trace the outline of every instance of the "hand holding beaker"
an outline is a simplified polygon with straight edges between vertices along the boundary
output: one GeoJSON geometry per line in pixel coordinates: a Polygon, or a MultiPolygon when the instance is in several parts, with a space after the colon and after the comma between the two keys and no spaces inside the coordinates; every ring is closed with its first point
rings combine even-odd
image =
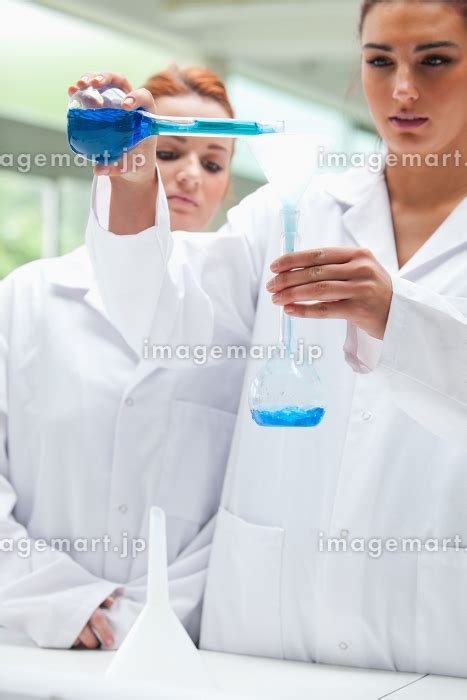
{"type": "Polygon", "coordinates": [[[322,318],[343,319],[353,323],[371,336],[383,340],[392,298],[392,283],[390,275],[368,249],[339,247],[300,251],[280,257],[271,264],[271,269],[276,275],[266,286],[269,292],[273,294],[272,302],[283,307],[287,315],[305,318],[322,318]]]}
{"type": "MultiPolygon", "coordinates": [[[[129,113],[127,120],[131,122],[131,113],[140,108],[152,114],[156,113],[154,99],[149,91],[144,88],[133,90],[125,77],[115,73],[88,73],[67,89],[70,97],[69,124],[69,135],[74,143],[74,151],[85,154],[93,149],[93,137],[89,128],[83,129],[79,118],[81,110],[115,110],[124,110],[129,113]]],[[[97,164],[94,169],[95,175],[107,175],[130,183],[141,184],[153,182],[156,165],[156,151],[157,135],[142,140],[125,152],[122,158],[109,151],[106,158],[96,157],[97,164]]],[[[94,141],[96,142],[106,126],[99,122],[94,141]]],[[[94,150],[96,155],[101,151],[97,146],[94,150]]]]}

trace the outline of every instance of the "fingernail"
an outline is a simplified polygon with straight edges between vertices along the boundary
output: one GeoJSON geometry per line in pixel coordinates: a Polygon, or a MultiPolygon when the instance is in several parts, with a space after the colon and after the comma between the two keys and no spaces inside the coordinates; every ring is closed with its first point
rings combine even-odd
{"type": "Polygon", "coordinates": [[[280,299],[280,295],[278,294],[276,294],[272,296],[272,299],[273,303],[278,303],[280,299]]]}
{"type": "Polygon", "coordinates": [[[86,82],[88,81],[88,77],[86,75],[82,76],[79,80],[79,82],[86,82]]]}
{"type": "Polygon", "coordinates": [[[127,96],[123,102],[123,104],[131,105],[132,104],[135,102],[135,98],[130,96],[127,96]]]}
{"type": "Polygon", "coordinates": [[[99,81],[99,82],[104,80],[104,76],[102,75],[98,75],[94,77],[94,80],[99,81]]]}
{"type": "Polygon", "coordinates": [[[108,175],[110,173],[110,169],[106,167],[101,169],[100,170],[98,174],[101,175],[108,175]]]}
{"type": "Polygon", "coordinates": [[[270,291],[272,291],[273,290],[275,285],[275,281],[270,279],[266,285],[266,289],[270,291]]]}
{"type": "Polygon", "coordinates": [[[280,268],[279,267],[277,263],[273,262],[270,267],[271,271],[275,272],[276,271],[280,268]]]}

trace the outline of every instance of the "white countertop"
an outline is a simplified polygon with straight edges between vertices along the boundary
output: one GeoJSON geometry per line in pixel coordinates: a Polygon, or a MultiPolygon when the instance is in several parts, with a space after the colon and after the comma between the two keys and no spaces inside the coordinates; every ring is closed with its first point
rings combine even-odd
{"type": "Polygon", "coordinates": [[[14,692],[29,698],[51,698],[63,700],[126,700],[165,699],[208,700],[223,699],[248,700],[252,698],[274,700],[310,700],[314,697],[318,700],[378,700],[388,695],[401,700],[459,700],[467,697],[467,680],[312,664],[273,660],[208,652],[200,652],[208,670],[219,687],[219,692],[200,694],[162,686],[156,682],[150,685],[129,679],[125,682],[107,679],[104,674],[115,653],[102,650],[52,650],[39,648],[22,636],[0,628],[0,700],[14,700],[14,692]]]}
{"type": "Polygon", "coordinates": [[[465,700],[467,697],[467,680],[462,678],[455,678],[440,676],[428,675],[417,682],[409,685],[402,689],[389,700],[420,700],[465,700]]]}

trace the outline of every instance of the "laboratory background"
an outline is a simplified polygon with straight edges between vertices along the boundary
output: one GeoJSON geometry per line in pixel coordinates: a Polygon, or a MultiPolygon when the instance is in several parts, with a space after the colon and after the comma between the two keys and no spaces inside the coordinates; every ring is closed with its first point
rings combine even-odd
{"type": "MultiPolygon", "coordinates": [[[[206,65],[223,78],[238,118],[280,119],[297,128],[302,124],[332,138],[332,151],[367,153],[379,148],[360,87],[357,31],[359,0],[214,0],[110,0],[73,2],[69,0],[0,0],[1,103],[0,110],[0,280],[13,269],[33,259],[64,254],[82,244],[88,212],[92,167],[88,164],[75,164],[66,139],[67,87],[86,71],[112,70],[127,76],[134,87],[142,84],[148,76],[175,62],[180,66],[206,65]]],[[[226,211],[265,180],[246,143],[239,141],[234,156],[232,186],[219,213],[209,227],[215,231],[224,219],[226,211]]],[[[326,164],[328,169],[343,169],[338,165],[326,164]]]]}
{"type": "MultiPolygon", "coordinates": [[[[357,163],[351,161],[351,155],[360,155],[362,168],[364,159],[371,154],[377,156],[382,154],[383,145],[374,129],[373,121],[369,113],[360,83],[360,53],[358,31],[361,4],[362,0],[97,0],[0,0],[0,62],[2,69],[0,75],[1,98],[0,102],[0,283],[7,287],[8,281],[1,282],[12,271],[30,261],[42,258],[51,258],[64,255],[83,245],[90,208],[90,201],[93,172],[92,163],[82,158],[78,160],[70,149],[67,138],[67,113],[69,101],[68,88],[77,82],[79,78],[88,72],[114,72],[127,77],[133,88],[141,87],[148,78],[174,64],[182,68],[190,66],[204,66],[212,70],[224,81],[236,118],[243,120],[251,120],[259,122],[270,122],[274,120],[284,120],[288,131],[307,131],[318,135],[328,150],[336,154],[344,155],[343,159],[324,159],[318,167],[323,175],[329,175],[351,169],[357,163]]],[[[460,678],[448,675],[435,675],[437,671],[425,673],[425,667],[420,672],[390,671],[384,666],[375,666],[370,663],[360,666],[342,663],[338,665],[329,664],[325,661],[316,663],[300,663],[292,659],[301,658],[302,649],[298,643],[293,655],[282,657],[288,661],[281,661],[275,653],[267,654],[256,654],[253,640],[250,652],[249,640],[245,641],[247,650],[233,651],[222,652],[222,645],[200,645],[200,654],[182,629],[178,617],[175,623],[175,613],[169,610],[169,603],[166,580],[167,574],[164,548],[166,540],[165,535],[165,523],[162,510],[153,507],[151,515],[150,550],[152,554],[150,562],[148,591],[153,591],[153,595],[148,597],[147,604],[138,620],[139,626],[135,626],[136,632],[130,639],[130,644],[123,648],[123,653],[116,660],[112,659],[113,669],[108,665],[111,658],[108,650],[95,651],[92,647],[85,649],[77,643],[72,646],[81,647],[73,652],[59,645],[55,648],[42,648],[31,643],[26,644],[22,638],[15,639],[8,636],[2,637],[2,630],[0,626],[0,700],[31,700],[35,698],[67,698],[67,700],[89,700],[97,698],[108,698],[114,700],[134,699],[142,700],[146,698],[154,700],[173,698],[186,698],[186,700],[208,699],[215,700],[246,700],[254,698],[258,700],[307,700],[314,698],[318,700],[379,700],[391,696],[406,700],[436,700],[443,698],[458,700],[467,697],[467,681],[465,677],[460,678]],[[154,646],[153,632],[158,633],[159,627],[151,616],[154,612],[150,605],[156,600],[162,589],[165,596],[163,602],[166,606],[163,611],[167,619],[159,617],[167,622],[167,629],[173,631],[165,636],[161,632],[157,639],[158,647],[154,646]],[[177,681],[184,690],[165,691],[165,676],[162,677],[161,686],[157,685],[161,676],[157,677],[154,687],[149,687],[148,683],[154,673],[153,656],[155,655],[154,648],[163,660],[156,669],[158,674],[167,669],[169,684],[177,675],[177,681]],[[204,692],[204,674],[200,680],[198,693],[198,675],[203,664],[209,672],[209,681],[214,680],[213,688],[209,685],[209,692],[204,692]],[[152,585],[155,580],[154,573],[157,567],[159,572],[158,587],[152,585]],[[148,671],[147,677],[139,673],[138,663],[148,671]],[[141,647],[145,650],[139,659],[139,654],[141,647]],[[127,668],[131,669],[132,673],[126,675],[127,668]],[[140,644],[139,648],[135,642],[135,638],[140,644]],[[166,647],[166,639],[171,642],[166,647]],[[153,547],[152,542],[156,542],[157,546],[153,547]],[[121,674],[115,673],[115,668],[121,674]],[[177,650],[176,654],[171,652],[177,650]]],[[[392,438],[380,448],[378,444],[378,435],[384,435],[383,431],[374,433],[376,436],[371,444],[371,434],[367,431],[376,427],[376,431],[381,430],[383,412],[385,405],[386,397],[379,389],[378,383],[371,384],[372,376],[370,372],[368,382],[367,375],[359,365],[357,380],[360,394],[355,391],[356,400],[352,407],[355,419],[350,424],[353,437],[349,442],[350,446],[348,454],[353,458],[351,451],[353,444],[358,445],[355,454],[363,454],[366,458],[359,461],[362,475],[371,458],[378,462],[380,450],[383,455],[392,438]],[[370,443],[373,450],[367,460],[365,450],[370,443]],[[367,408],[376,405],[376,417],[367,408]],[[379,406],[383,406],[380,416],[378,414],[379,406]]],[[[209,225],[209,235],[216,236],[216,232],[224,222],[228,210],[266,182],[263,172],[248,145],[247,140],[237,139],[232,166],[231,183],[222,205],[209,225]]],[[[248,534],[238,539],[247,553],[250,538],[254,545],[255,536],[262,544],[264,535],[264,550],[270,553],[271,571],[276,561],[283,531],[274,524],[263,523],[260,515],[254,530],[248,530],[248,534]]],[[[394,521],[406,506],[411,493],[409,480],[407,480],[407,495],[404,502],[403,486],[401,492],[391,491],[389,477],[394,476],[388,468],[381,472],[388,481],[381,479],[381,491],[388,494],[387,500],[381,501],[390,509],[393,492],[398,506],[393,509],[394,521]]],[[[419,445],[423,455],[423,433],[415,432],[422,429],[418,424],[408,425],[412,418],[407,410],[398,424],[389,412],[388,425],[397,425],[401,435],[406,429],[410,437],[413,433],[416,437],[408,443],[410,452],[410,445],[419,445]]],[[[345,606],[353,602],[351,586],[347,584],[353,578],[336,575],[335,579],[339,584],[339,596],[336,594],[336,617],[340,615],[339,610],[346,610],[345,606]]],[[[248,494],[246,511],[250,506],[249,498],[253,492],[251,475],[253,471],[243,467],[236,472],[235,493],[248,494]],[[242,490],[239,485],[240,479],[237,474],[246,475],[246,488],[242,490]]],[[[455,659],[462,658],[463,668],[467,667],[467,651],[464,646],[465,638],[464,629],[461,624],[458,631],[455,620],[448,620],[444,629],[452,628],[454,641],[450,640],[453,647],[456,639],[460,640],[458,646],[462,647],[455,659]]],[[[398,626],[392,624],[393,610],[386,611],[386,601],[381,604],[381,617],[374,623],[375,627],[381,623],[381,638],[386,629],[394,629],[398,626]]],[[[465,301],[457,291],[465,282],[465,277],[459,265],[459,273],[455,270],[452,275],[454,282],[458,285],[451,294],[451,299],[459,303],[459,309],[465,308],[465,301]]],[[[332,648],[334,654],[350,654],[349,645],[352,650],[353,636],[346,632],[332,648]]],[[[441,494],[437,502],[442,503],[441,514],[449,520],[449,504],[448,499],[456,489],[449,490],[454,482],[447,480],[446,492],[440,490],[441,494]]],[[[452,448],[448,442],[445,451],[440,448],[438,455],[447,455],[446,460],[449,465],[449,459],[460,471],[465,463],[457,457],[457,444],[453,439],[452,455],[447,450],[452,448]]],[[[431,600],[431,607],[438,616],[435,620],[438,624],[445,608],[441,605],[450,599],[449,588],[446,589],[445,601],[431,600]]],[[[421,340],[417,360],[428,375],[429,359],[423,365],[423,359],[418,360],[423,354],[422,344],[425,340],[423,333],[423,326],[416,326],[414,333],[418,330],[421,340]]],[[[237,515],[237,525],[232,525],[230,519],[234,518],[225,508],[224,519],[226,536],[230,537],[230,527],[238,527],[238,522],[244,523],[242,514],[237,515]]],[[[459,316],[453,317],[446,311],[446,327],[452,329],[452,338],[461,337],[456,325],[459,316]],[[454,335],[457,328],[458,335],[454,335]]],[[[353,505],[349,502],[348,510],[342,509],[342,522],[335,532],[340,532],[342,538],[347,538],[349,530],[341,529],[341,525],[352,528],[343,517],[352,512],[353,505]]],[[[336,385],[339,390],[339,402],[347,389],[350,398],[350,379],[347,387],[339,380],[340,376],[350,376],[350,369],[345,365],[345,370],[348,374],[337,375],[336,385]]],[[[336,330],[336,335],[323,335],[323,339],[331,338],[328,342],[330,362],[333,361],[338,334],[336,330]]],[[[125,395],[124,411],[128,409],[137,415],[136,411],[139,407],[138,399],[125,395]]],[[[267,649],[270,635],[268,631],[270,619],[265,615],[264,634],[261,627],[261,644],[267,649]]],[[[263,566],[259,558],[259,564],[252,559],[246,559],[253,572],[250,576],[251,580],[255,580],[255,570],[268,571],[267,566],[263,566]]],[[[295,581],[294,576],[300,582],[304,580],[307,573],[305,565],[298,571],[293,570],[290,580],[295,581]]],[[[212,415],[225,413],[224,419],[232,417],[232,427],[235,416],[229,416],[233,409],[227,408],[223,411],[207,406],[212,415]]],[[[235,610],[235,595],[230,598],[227,590],[225,610],[235,610]]],[[[95,375],[100,377],[103,363],[102,357],[95,353],[96,363],[95,375]]],[[[322,246],[330,245],[319,234],[319,225],[313,217],[313,222],[317,229],[317,245],[322,246]]],[[[440,649],[446,640],[432,640],[429,633],[425,635],[427,650],[433,642],[438,643],[440,649]]],[[[128,509],[128,505],[117,500],[118,506],[118,516],[125,516],[128,509]]],[[[297,466],[296,473],[300,473],[301,457],[298,449],[292,454],[297,466]]],[[[465,596],[459,595],[459,607],[467,620],[465,596]]],[[[380,594],[383,598],[387,589],[383,587],[374,586],[375,602],[380,594]]],[[[191,406],[189,393],[187,400],[183,398],[178,402],[181,406],[180,416],[184,419],[183,405],[191,406]]],[[[281,331],[289,327],[288,340],[292,337],[291,324],[286,326],[285,316],[281,316],[281,331]]],[[[426,434],[429,440],[438,440],[437,432],[428,428],[426,434]]],[[[264,600],[268,598],[266,586],[262,587],[260,575],[258,587],[264,600]]],[[[240,464],[239,454],[246,455],[246,437],[241,450],[233,453],[240,464]]],[[[88,357],[92,357],[92,346],[76,344],[78,351],[85,347],[88,357]]],[[[284,502],[288,497],[287,485],[292,484],[292,479],[284,478],[284,502]]],[[[44,403],[39,396],[37,416],[44,415],[44,403]]],[[[279,632],[278,639],[283,634],[281,612],[277,614],[279,632]]],[[[451,432],[458,438],[454,428],[461,423],[453,409],[452,414],[458,422],[453,419],[454,427],[451,432]]],[[[376,203],[371,211],[371,216],[380,217],[377,198],[376,203]]],[[[79,511],[77,492],[73,491],[73,500],[74,510],[79,511]]],[[[294,592],[289,598],[300,602],[300,583],[295,590],[299,591],[296,597],[294,592]]],[[[106,597],[99,607],[110,607],[113,601],[106,597]]],[[[318,584],[325,590],[328,584],[326,578],[318,579],[318,584]]],[[[447,338],[446,347],[450,341],[440,321],[440,335],[447,338]]],[[[188,411],[186,422],[180,421],[180,428],[190,423],[190,415],[195,415],[188,411]]],[[[449,412],[456,399],[452,399],[451,403],[446,402],[446,416],[449,412]]],[[[226,315],[227,321],[218,325],[228,329],[231,317],[226,315]]],[[[457,381],[449,381],[449,388],[455,393],[457,381]]],[[[249,434],[242,423],[242,429],[237,433],[242,437],[249,434]]],[[[405,631],[396,630],[394,638],[401,639],[405,631]]],[[[27,346],[27,355],[34,356],[34,347],[27,346]]],[[[217,588],[223,596],[227,587],[218,584],[217,588]]],[[[111,440],[109,454],[114,450],[117,441],[111,440]]],[[[408,390],[409,399],[415,396],[414,403],[418,396],[415,389],[411,394],[408,390]]],[[[20,440],[23,441],[23,433],[28,434],[21,423],[20,440]]],[[[273,446],[277,444],[272,438],[268,447],[273,454],[273,446]]],[[[152,435],[153,422],[141,425],[151,425],[146,434],[152,435]]],[[[54,442],[57,431],[56,425],[52,422],[54,439],[49,442],[54,442]]],[[[126,365],[122,362],[122,369],[118,366],[118,372],[127,372],[126,365]]],[[[251,618],[246,614],[249,635],[251,626],[251,618]]],[[[247,264],[237,266],[246,275],[247,264]]],[[[33,326],[26,315],[27,332],[33,326]]],[[[363,628],[371,617],[369,613],[363,620],[363,628]]],[[[289,532],[300,532],[294,523],[289,532]]],[[[332,586],[328,586],[330,592],[328,600],[332,600],[333,591],[332,586]]],[[[219,444],[222,439],[220,431],[216,435],[216,440],[219,444]]],[[[19,379],[14,378],[18,386],[23,382],[18,372],[19,379]]],[[[93,466],[96,460],[90,458],[85,461],[93,466]]],[[[458,513],[465,513],[462,503],[458,508],[458,513]]],[[[309,513],[314,511],[307,505],[303,512],[309,513]]],[[[401,383],[402,388],[399,393],[405,398],[404,385],[401,383]]],[[[343,494],[347,482],[342,481],[341,488],[343,494]]],[[[60,454],[59,469],[65,460],[60,454]]],[[[360,585],[358,577],[354,577],[354,585],[360,585]]],[[[322,628],[327,631],[331,626],[323,623],[322,628]]],[[[388,460],[391,460],[391,450],[387,448],[388,460]]],[[[98,228],[99,218],[95,217],[95,228],[98,228]]],[[[41,359],[36,363],[42,373],[41,359]]],[[[187,558],[189,563],[191,549],[187,546],[188,553],[187,558]]],[[[389,587],[388,581],[395,580],[387,577],[384,583],[389,587]]],[[[234,624],[241,628],[241,622],[236,619],[234,624]]],[[[355,513],[360,513],[356,499],[355,513]]],[[[180,574],[180,579],[189,578],[186,574],[180,574]]],[[[426,405],[431,406],[427,400],[432,396],[427,393],[426,405]]],[[[336,409],[337,420],[341,421],[341,416],[336,409]]],[[[364,232],[369,230],[370,226],[362,226],[364,232]]],[[[254,494],[251,498],[251,504],[256,503],[254,494]]],[[[295,644],[295,637],[293,643],[289,639],[290,649],[295,644]]],[[[368,502],[374,494],[369,490],[368,502]]],[[[371,586],[365,581],[367,588],[362,590],[370,590],[371,586]]],[[[444,268],[440,274],[448,277],[444,268]]],[[[274,328],[280,329],[274,318],[274,328]]],[[[314,404],[320,407],[325,405],[325,402],[314,404]]],[[[372,629],[368,624],[368,639],[372,629]]],[[[123,333],[119,341],[127,339],[123,333]]],[[[65,389],[67,398],[72,393],[65,389]]],[[[89,329],[83,325],[85,332],[89,334],[89,329]]],[[[375,636],[374,646],[378,645],[378,640],[375,636]]],[[[298,216],[298,211],[293,209],[294,216],[298,216]]],[[[396,647],[406,648],[399,642],[396,647]]],[[[121,238],[137,238],[132,236],[122,236],[121,238]]],[[[303,633],[300,627],[297,638],[303,633]]],[[[340,227],[332,225],[339,233],[340,227]]],[[[433,309],[427,304],[429,310],[437,309],[433,304],[433,309]]],[[[329,571],[339,571],[337,567],[332,570],[330,566],[329,571]]],[[[417,389],[424,382],[417,382],[417,389]]],[[[363,218],[357,222],[360,228],[363,218]]],[[[345,396],[342,405],[347,406],[345,396]]],[[[284,446],[292,444],[284,440],[284,446]]],[[[28,482],[32,479],[28,470],[28,482]]],[[[395,405],[394,411],[399,411],[399,407],[395,405]]],[[[131,426],[131,421],[125,417],[122,424],[126,419],[131,426]]],[[[269,324],[269,315],[264,322],[269,324]]],[[[217,570],[224,571],[220,564],[217,570]]],[[[173,518],[177,521],[178,511],[173,518]]],[[[339,431],[333,432],[333,439],[339,431]]],[[[224,547],[221,552],[226,551],[229,547],[224,547]]],[[[194,313],[191,318],[199,318],[194,313]]],[[[444,425],[449,421],[444,417],[444,425]]],[[[244,460],[243,464],[249,465],[248,461],[244,460]]],[[[211,608],[216,609],[215,601],[211,608]]],[[[249,215],[248,208],[243,210],[249,215]]],[[[234,482],[232,477],[229,488],[234,482]]],[[[277,235],[277,244],[279,244],[279,235],[277,235]]],[[[427,442],[427,451],[431,443],[427,442]]],[[[315,489],[315,494],[319,493],[319,489],[315,489]]],[[[236,257],[231,257],[235,264],[236,257]]],[[[48,389],[47,381],[43,384],[48,389]]],[[[253,422],[248,427],[251,431],[253,422]]],[[[166,232],[170,233],[168,224],[166,232]]],[[[320,408],[323,416],[325,410],[320,408]]],[[[305,487],[301,493],[306,494],[305,487]]],[[[461,586],[456,579],[459,590],[461,586]]],[[[228,281],[224,284],[227,290],[228,281]]],[[[247,405],[245,399],[243,409],[247,405]]],[[[267,446],[267,438],[263,442],[267,446]]],[[[232,544],[232,552],[236,551],[232,544]]],[[[368,581],[379,580],[369,578],[368,581]]],[[[25,616],[29,612],[26,607],[25,616]]],[[[294,619],[294,611],[290,617],[294,619]]],[[[275,643],[272,639],[270,647],[275,643]]],[[[261,501],[262,495],[256,500],[261,501]]],[[[265,231],[268,226],[262,226],[265,231]]],[[[420,290],[425,288],[420,284],[420,290]]],[[[104,347],[110,347],[110,342],[104,347]]],[[[358,359],[355,354],[355,364],[358,359]]],[[[198,385],[193,381],[193,387],[198,385]]],[[[179,400],[177,396],[173,403],[179,400]]],[[[420,419],[420,425],[425,428],[420,419]]],[[[204,458],[204,452],[199,459],[204,458]]],[[[208,464],[209,459],[203,459],[208,464]]],[[[202,544],[202,550],[207,547],[202,544]]],[[[291,556],[290,561],[296,561],[291,556]]],[[[308,619],[304,613],[303,619],[308,619]]],[[[114,295],[115,299],[122,298],[114,295]]],[[[248,412],[247,419],[251,420],[248,412]]],[[[228,377],[228,381],[235,381],[228,377]]],[[[415,477],[408,475],[415,481],[415,477]]],[[[342,503],[346,500],[342,496],[342,503]]],[[[232,582],[232,589],[236,585],[232,582]]],[[[271,583],[271,590],[275,587],[271,583]]],[[[43,593],[47,597],[48,591],[43,593]]],[[[99,644],[103,640],[98,638],[99,644]]],[[[153,275],[153,266],[150,271],[153,275]]],[[[240,261],[245,260],[239,256],[240,261]]],[[[455,341],[453,345],[460,344],[455,341]]],[[[402,405],[401,416],[404,409],[402,405]]],[[[301,522],[299,517],[296,522],[301,522]]],[[[231,581],[236,581],[234,576],[231,581]]],[[[328,619],[323,615],[323,620],[328,619]]],[[[239,283],[238,288],[243,287],[239,283]]],[[[330,464],[333,458],[331,454],[330,464]]],[[[430,479],[426,479],[428,485],[430,479]]],[[[459,488],[459,494],[463,493],[459,488]]],[[[453,507],[455,511],[456,501],[453,507]]],[[[260,445],[259,439],[256,444],[260,445]]],[[[432,410],[430,417],[434,414],[432,410]]],[[[132,498],[130,493],[128,499],[132,498]]],[[[299,229],[295,228],[294,233],[299,229]]],[[[177,461],[174,456],[173,461],[177,461]]]]}

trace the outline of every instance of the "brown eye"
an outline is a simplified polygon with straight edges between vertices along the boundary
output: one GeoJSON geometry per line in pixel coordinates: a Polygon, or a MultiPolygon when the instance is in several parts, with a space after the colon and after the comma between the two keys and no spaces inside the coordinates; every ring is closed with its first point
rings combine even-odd
{"type": "Polygon", "coordinates": [[[219,164],[212,161],[208,161],[203,164],[205,168],[208,172],[215,173],[217,173],[223,170],[223,169],[219,164]]]}
{"type": "Polygon", "coordinates": [[[377,57],[369,60],[368,59],[367,64],[371,65],[377,68],[383,68],[392,65],[392,62],[388,59],[384,57],[377,57]]]}
{"type": "Polygon", "coordinates": [[[157,158],[162,159],[160,160],[172,161],[178,159],[179,155],[175,152],[174,151],[162,150],[157,150],[156,153],[157,158]]]}
{"type": "Polygon", "coordinates": [[[436,67],[448,64],[452,62],[450,58],[443,56],[436,55],[432,55],[425,58],[422,63],[429,66],[436,67]]]}

